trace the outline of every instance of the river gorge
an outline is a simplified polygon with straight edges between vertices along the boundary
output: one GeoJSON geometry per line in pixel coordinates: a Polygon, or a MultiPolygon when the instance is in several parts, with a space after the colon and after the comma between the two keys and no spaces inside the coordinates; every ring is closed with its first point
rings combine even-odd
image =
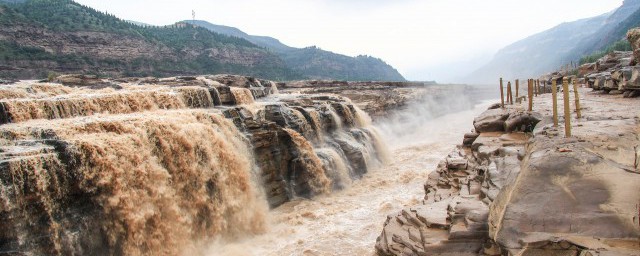
{"type": "Polygon", "coordinates": [[[288,250],[290,254],[334,254],[338,251],[351,250],[358,254],[373,251],[373,244],[381,219],[393,209],[419,199],[416,189],[440,156],[458,143],[456,135],[469,129],[474,106],[481,101],[461,92],[466,88],[413,84],[376,84],[370,89],[385,92],[393,107],[375,109],[359,98],[350,99],[333,94],[301,92],[283,85],[280,94],[276,83],[249,77],[219,75],[217,76],[105,80],[82,76],[66,76],[53,83],[25,81],[0,87],[0,113],[2,148],[0,201],[3,233],[0,245],[5,252],[36,254],[169,254],[196,253],[217,255],[228,250],[240,250],[247,254],[278,254],[288,250]],[[376,116],[375,123],[358,104],[376,116]]]}

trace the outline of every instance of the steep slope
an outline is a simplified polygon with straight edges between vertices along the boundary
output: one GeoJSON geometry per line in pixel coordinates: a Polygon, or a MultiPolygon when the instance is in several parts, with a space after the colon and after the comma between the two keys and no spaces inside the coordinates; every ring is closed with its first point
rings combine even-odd
{"type": "Polygon", "coordinates": [[[381,81],[405,81],[404,77],[395,69],[380,59],[368,56],[363,56],[351,57],[323,50],[317,47],[296,48],[285,45],[275,38],[264,36],[253,36],[233,27],[212,24],[206,21],[196,20],[187,20],[182,22],[193,24],[221,34],[243,38],[255,44],[266,48],[276,53],[285,61],[287,66],[309,78],[316,79],[366,80],[381,81]]]}
{"type": "Polygon", "coordinates": [[[302,78],[286,67],[285,63],[275,54],[244,39],[218,34],[202,28],[185,24],[179,24],[163,27],[143,27],[94,10],[69,0],[29,0],[21,3],[13,1],[0,1],[0,72],[0,77],[29,78],[43,77],[49,72],[62,72],[85,73],[114,76],[153,75],[178,75],[198,73],[233,73],[250,75],[279,80],[302,78]]]}
{"type": "Polygon", "coordinates": [[[498,51],[491,62],[477,70],[467,77],[469,81],[478,82],[495,82],[500,76],[509,79],[536,76],[554,70],[563,65],[578,61],[582,57],[603,49],[622,39],[628,27],[632,24],[638,13],[633,14],[640,9],[640,0],[625,0],[621,7],[612,12],[590,18],[564,23],[546,31],[536,34],[514,43],[498,51]]]}

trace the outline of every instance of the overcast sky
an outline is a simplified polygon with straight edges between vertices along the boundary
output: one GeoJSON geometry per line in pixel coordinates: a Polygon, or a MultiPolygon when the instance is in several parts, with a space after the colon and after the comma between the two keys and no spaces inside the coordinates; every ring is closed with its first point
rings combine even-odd
{"type": "Polygon", "coordinates": [[[509,0],[179,0],[156,0],[152,1],[136,0],[76,0],[81,3],[102,11],[106,11],[124,19],[133,20],[156,25],[164,25],[191,18],[192,10],[196,11],[196,18],[216,24],[236,27],[250,34],[272,36],[291,46],[300,47],[315,45],[323,49],[351,56],[363,54],[379,57],[396,68],[409,80],[436,80],[440,82],[455,81],[455,77],[465,75],[489,60],[497,50],[511,43],[564,22],[590,17],[609,12],[622,4],[622,0],[543,0],[531,1],[509,0]]]}

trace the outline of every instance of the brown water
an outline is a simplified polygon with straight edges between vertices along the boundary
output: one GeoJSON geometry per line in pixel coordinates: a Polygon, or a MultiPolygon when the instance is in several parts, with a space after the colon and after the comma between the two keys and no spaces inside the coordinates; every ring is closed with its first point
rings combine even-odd
{"type": "MultiPolygon", "coordinates": [[[[220,112],[208,110],[179,110],[150,112],[124,115],[98,116],[57,120],[53,125],[50,121],[40,120],[3,126],[4,135],[14,138],[29,139],[33,131],[52,128],[58,136],[72,144],[78,168],[71,174],[55,158],[25,158],[9,166],[15,187],[34,186],[29,195],[21,195],[23,190],[11,187],[0,187],[0,205],[6,208],[24,208],[25,200],[41,204],[49,215],[59,214],[66,209],[60,198],[74,196],[84,199],[89,198],[99,205],[94,221],[88,222],[104,231],[107,245],[118,250],[107,254],[140,255],[154,253],[169,255],[195,250],[195,242],[214,237],[246,237],[264,232],[268,207],[256,178],[256,169],[248,142],[231,121],[223,117],[220,112]],[[75,184],[63,186],[59,182],[71,182],[75,184]],[[61,189],[78,189],[72,193],[61,189]]],[[[55,218],[50,218],[50,222],[39,224],[49,229],[54,249],[51,254],[67,254],[62,248],[69,248],[68,244],[78,243],[79,239],[55,218]]],[[[25,221],[35,222],[40,217],[24,214],[25,221]]],[[[28,225],[23,225],[23,235],[31,235],[28,225]]]]}
{"type": "MultiPolygon", "coordinates": [[[[375,241],[380,232],[387,215],[395,213],[403,207],[413,205],[421,201],[424,196],[423,185],[428,175],[451,149],[462,142],[462,134],[471,130],[473,118],[484,110],[489,104],[479,104],[472,109],[442,116],[429,120],[423,120],[418,131],[413,132],[420,135],[411,140],[404,138],[396,138],[386,133],[387,144],[394,145],[390,153],[390,163],[369,173],[359,180],[355,180],[343,190],[318,196],[312,199],[301,199],[290,202],[273,210],[268,213],[268,227],[265,234],[230,243],[221,241],[213,243],[204,250],[204,255],[375,255],[374,248],[375,241]]],[[[357,120],[362,124],[366,124],[367,120],[357,120]]]]}

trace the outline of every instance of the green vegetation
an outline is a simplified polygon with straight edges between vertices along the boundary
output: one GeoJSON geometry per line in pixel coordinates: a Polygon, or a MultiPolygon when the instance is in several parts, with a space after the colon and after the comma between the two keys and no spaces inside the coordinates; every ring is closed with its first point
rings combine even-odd
{"type": "Polygon", "coordinates": [[[631,51],[632,49],[630,43],[625,39],[618,41],[609,46],[605,49],[601,51],[598,51],[587,56],[582,57],[580,60],[580,65],[587,63],[591,63],[594,62],[608,54],[615,51],[631,51]]]}
{"type": "Polygon", "coordinates": [[[291,50],[283,53],[283,58],[286,63],[295,70],[308,76],[311,78],[318,79],[329,77],[342,80],[359,81],[405,81],[405,79],[394,69],[383,61],[377,58],[362,55],[355,58],[326,51],[314,46],[305,48],[291,50]]]}
{"type": "MultiPolygon", "coordinates": [[[[170,49],[171,53],[157,52],[155,56],[127,59],[102,58],[85,54],[63,54],[58,51],[39,47],[23,46],[12,40],[4,41],[0,40],[0,59],[9,66],[26,66],[10,72],[0,71],[0,77],[27,78],[46,78],[51,70],[63,73],[86,73],[116,76],[157,76],[216,73],[230,73],[256,76],[269,79],[280,80],[298,79],[302,78],[298,73],[287,68],[282,60],[272,53],[244,39],[215,33],[203,28],[185,24],[158,27],[154,26],[140,26],[120,19],[111,14],[103,13],[70,0],[34,0],[18,1],[0,0],[0,26],[7,28],[18,27],[61,35],[80,32],[97,32],[111,34],[119,38],[132,38],[146,43],[159,49],[170,49]],[[250,65],[223,63],[210,56],[210,50],[220,51],[234,51],[242,55],[258,55],[259,61],[250,65]]],[[[0,35],[5,32],[5,38],[13,38],[13,32],[0,30],[0,35]]],[[[62,37],[68,40],[74,40],[69,37],[62,37]]]]}

